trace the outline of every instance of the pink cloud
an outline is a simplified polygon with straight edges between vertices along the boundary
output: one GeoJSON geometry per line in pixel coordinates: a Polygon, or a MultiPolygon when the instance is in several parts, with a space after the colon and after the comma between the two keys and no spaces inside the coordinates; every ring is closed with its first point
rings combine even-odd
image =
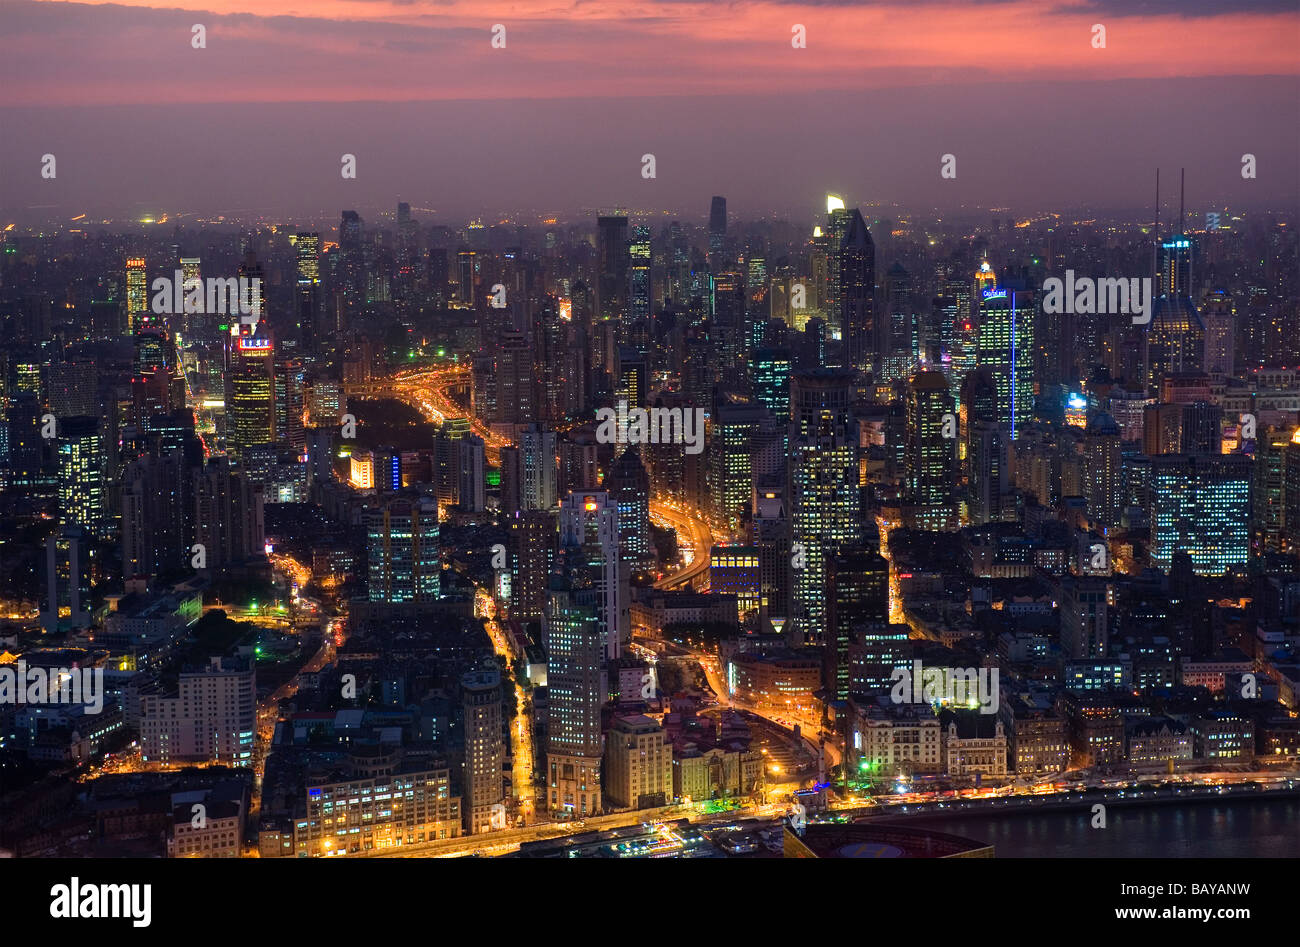
{"type": "Polygon", "coordinates": [[[0,36],[0,59],[8,64],[7,104],[33,106],[90,104],[542,98],[798,92],[951,84],[958,94],[981,81],[1046,81],[1232,75],[1296,75],[1296,13],[1232,12],[1209,16],[1111,16],[1026,0],[1009,2],[830,4],[599,1],[565,4],[542,0],[506,3],[361,0],[210,0],[165,8],[133,3],[16,3],[9,7],[15,25],[0,36]],[[489,30],[495,22],[507,26],[507,49],[492,49],[489,30]],[[1107,48],[1092,48],[1090,26],[1099,20],[1107,26],[1107,48]],[[207,50],[190,48],[190,24],[207,27],[207,50]],[[807,27],[808,49],[791,49],[791,25],[807,27]]]}

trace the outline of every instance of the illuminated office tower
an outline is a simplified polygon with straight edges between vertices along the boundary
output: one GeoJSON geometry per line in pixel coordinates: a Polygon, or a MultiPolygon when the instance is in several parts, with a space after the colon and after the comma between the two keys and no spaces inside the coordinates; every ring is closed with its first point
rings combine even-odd
{"type": "Polygon", "coordinates": [[[457,252],[457,298],[462,302],[468,304],[475,303],[475,288],[477,283],[478,263],[476,251],[463,249],[457,252]]]}
{"type": "Polygon", "coordinates": [[[623,214],[599,216],[597,232],[597,284],[599,321],[612,321],[619,327],[627,320],[628,301],[627,297],[630,254],[627,236],[628,218],[623,214]]]}
{"type": "Polygon", "coordinates": [[[1283,459],[1282,465],[1283,497],[1284,506],[1283,515],[1284,525],[1282,551],[1293,556],[1300,555],[1300,428],[1296,429],[1289,441],[1282,449],[1283,459]]]}
{"type": "Polygon", "coordinates": [[[315,350],[321,329],[321,313],[322,297],[320,273],[320,234],[313,232],[298,232],[295,243],[296,263],[297,315],[300,338],[304,350],[311,352],[315,350]]]}
{"type": "Polygon", "coordinates": [[[477,834],[506,827],[503,820],[505,795],[502,764],[506,751],[502,738],[502,699],[500,673],[491,670],[470,672],[461,678],[462,703],[465,743],[463,778],[462,808],[467,834],[477,834]]]}
{"type": "Polygon", "coordinates": [[[248,475],[231,467],[224,458],[212,458],[204,468],[193,471],[192,492],[194,507],[194,541],[203,546],[207,570],[219,570],[227,565],[264,555],[265,527],[263,488],[248,475]]]}
{"type": "Polygon", "coordinates": [[[97,538],[107,538],[108,527],[105,488],[105,462],[98,417],[78,416],[58,420],[58,490],[60,526],[81,526],[97,538]]]}
{"type": "Polygon", "coordinates": [[[672,302],[679,304],[689,298],[691,283],[691,250],[690,243],[684,235],[679,222],[673,221],[669,229],[669,244],[668,248],[669,270],[667,277],[667,293],[672,302]]]}
{"type": "Polygon", "coordinates": [[[874,549],[856,545],[844,547],[828,561],[827,617],[830,640],[824,652],[825,663],[824,682],[833,699],[846,699],[851,692],[850,673],[850,649],[859,634],[868,629],[888,624],[888,589],[889,563],[874,549]]]}
{"type": "Polygon", "coordinates": [[[1233,375],[1235,364],[1235,339],[1237,315],[1231,298],[1221,290],[1208,294],[1203,300],[1200,312],[1205,329],[1205,346],[1202,364],[1205,372],[1229,376],[1233,375]]]}
{"type": "Polygon", "coordinates": [[[629,247],[629,318],[633,323],[648,320],[651,314],[652,275],[651,270],[651,237],[649,225],[636,225],[632,231],[632,237],[629,247]]]}
{"type": "Polygon", "coordinates": [[[947,379],[941,372],[923,370],[915,373],[909,380],[906,393],[904,456],[904,500],[911,509],[917,526],[924,529],[945,529],[952,525],[954,512],[955,450],[957,429],[953,398],[950,393],[947,379]]]}
{"type": "Polygon", "coordinates": [[[762,602],[762,563],[760,549],[749,546],[711,546],[709,564],[709,586],[711,595],[736,595],[737,607],[737,618],[742,628],[753,629],[759,626],[762,602]]]}
{"type": "Polygon", "coordinates": [[[496,359],[497,399],[497,417],[501,422],[509,424],[528,424],[537,419],[537,380],[534,372],[532,348],[524,334],[510,331],[502,334],[496,359]]]}
{"type": "Polygon", "coordinates": [[[809,319],[818,316],[823,318],[830,305],[829,286],[830,237],[820,226],[816,226],[809,241],[809,279],[795,281],[804,283],[804,307],[796,307],[792,298],[790,325],[797,331],[803,331],[809,319]]]}
{"type": "Polygon", "coordinates": [[[828,242],[827,255],[827,276],[826,295],[824,305],[828,324],[837,338],[842,328],[841,259],[844,241],[849,229],[850,215],[842,198],[828,194],[826,200],[828,219],[826,234],[828,242]]]}
{"type": "Polygon", "coordinates": [[[1008,428],[1012,440],[1016,439],[1020,429],[1032,420],[1034,407],[1033,332],[1035,305],[1032,293],[1024,290],[1000,287],[983,289],[979,300],[980,316],[978,322],[977,367],[991,369],[998,395],[998,422],[1008,428]]]}
{"type": "Polygon", "coordinates": [[[456,450],[458,458],[457,479],[457,492],[459,507],[466,512],[483,512],[486,507],[486,449],[483,439],[470,433],[456,442],[456,450]]]}
{"type": "MultiPolygon", "coordinates": [[[[460,503],[460,493],[462,464],[461,443],[471,435],[471,426],[468,418],[449,418],[443,424],[434,441],[435,466],[432,472],[436,496],[440,505],[445,507],[454,506],[460,503]]],[[[503,467],[506,461],[503,453],[503,467]]]]}
{"type": "Polygon", "coordinates": [[[618,507],[618,524],[621,553],[628,569],[634,571],[647,569],[653,565],[655,558],[650,536],[649,505],[650,483],[648,474],[636,448],[630,447],[622,452],[613,463],[604,481],[604,486],[618,507]]]}
{"type": "Polygon", "coordinates": [[[840,247],[839,256],[839,274],[840,310],[842,321],[842,337],[847,340],[848,366],[866,371],[872,370],[876,362],[878,340],[874,304],[875,274],[875,253],[873,241],[860,212],[855,208],[850,214],[847,230],[840,247]]]}
{"type": "Polygon", "coordinates": [[[883,297],[884,319],[881,329],[881,379],[891,381],[909,377],[921,356],[920,307],[914,280],[909,272],[896,262],[884,276],[883,297]]]}
{"type": "Polygon", "coordinates": [[[754,475],[752,454],[756,435],[762,421],[767,415],[764,406],[752,404],[721,404],[714,413],[709,437],[708,464],[708,485],[711,502],[710,514],[716,528],[722,535],[732,535],[739,532],[744,514],[751,506],[754,475]]]}
{"type": "Polygon", "coordinates": [[[710,276],[710,288],[711,340],[715,343],[718,362],[715,366],[715,379],[719,381],[728,380],[734,377],[734,373],[743,369],[742,360],[744,356],[746,305],[743,283],[738,273],[728,272],[710,276]]]}
{"type": "Polygon", "coordinates": [[[370,601],[393,603],[427,603],[436,601],[440,596],[441,561],[439,539],[438,506],[432,497],[395,497],[366,510],[363,515],[367,534],[368,586],[370,601]]]}
{"type": "Polygon", "coordinates": [[[1010,495],[1010,449],[1005,430],[994,422],[977,420],[970,428],[967,440],[966,467],[967,471],[968,519],[974,526],[1001,519],[1004,499],[1010,495]]]}
{"type": "Polygon", "coordinates": [[[1251,458],[1241,455],[1174,455],[1151,457],[1151,472],[1149,521],[1151,525],[1150,560],[1160,570],[1169,571],[1176,553],[1185,552],[1191,557],[1193,569],[1197,574],[1218,575],[1245,568],[1250,558],[1250,524],[1251,458]]]}
{"type": "Polygon", "coordinates": [[[279,442],[293,449],[300,455],[305,448],[304,417],[304,399],[305,373],[301,361],[294,359],[279,359],[274,366],[275,431],[279,442]]]}
{"type": "Polygon", "coordinates": [[[646,357],[633,348],[621,345],[618,350],[617,372],[618,382],[615,394],[617,400],[626,400],[629,408],[645,407],[650,387],[646,357]]]}
{"type": "MultiPolygon", "coordinates": [[[[184,291],[188,292],[190,288],[196,285],[202,286],[201,279],[201,257],[180,257],[179,261],[182,273],[182,287],[184,291]]],[[[206,328],[205,314],[188,312],[186,307],[182,307],[183,319],[180,326],[185,338],[189,339],[201,329],[206,328]]]]}
{"type": "Polygon", "coordinates": [[[150,305],[147,287],[146,261],[143,257],[127,258],[126,268],[127,334],[134,334],[136,330],[150,321],[150,305]]]}
{"type": "Polygon", "coordinates": [[[355,210],[344,210],[342,214],[338,230],[339,239],[338,244],[337,268],[334,273],[335,290],[343,295],[333,304],[339,308],[334,318],[336,325],[346,328],[350,325],[349,315],[360,305],[365,287],[365,265],[363,243],[363,220],[355,210]]]}
{"type": "Polygon", "coordinates": [[[546,753],[548,810],[554,817],[591,816],[602,811],[600,766],[602,755],[601,709],[608,699],[606,671],[608,641],[601,615],[606,604],[597,569],[592,571],[582,546],[565,544],[557,554],[556,573],[549,590],[543,625],[543,642],[547,656],[548,716],[546,753]]]}
{"type": "MultiPolygon", "coordinates": [[[[1255,446],[1251,501],[1251,539],[1253,552],[1258,555],[1266,553],[1281,553],[1288,542],[1286,535],[1286,477],[1289,472],[1300,479],[1300,444],[1292,447],[1292,436],[1285,431],[1270,426],[1259,434],[1255,446]],[[1288,472],[1287,461],[1292,461],[1292,468],[1288,472]]],[[[1292,519],[1293,528],[1300,534],[1300,508],[1297,508],[1292,519]]],[[[1300,481],[1299,479],[1291,499],[1300,507],[1300,481]]],[[[1292,548],[1300,548],[1299,543],[1292,548]]]]}
{"type": "Polygon", "coordinates": [[[540,621],[544,614],[551,570],[554,562],[558,540],[557,512],[549,510],[515,511],[507,520],[510,537],[510,559],[508,609],[510,617],[521,622],[540,621]]]}
{"type": "MultiPolygon", "coordinates": [[[[600,596],[596,615],[605,644],[606,655],[610,661],[620,656],[622,646],[630,641],[629,574],[620,555],[620,535],[617,504],[607,491],[571,492],[563,501],[560,511],[560,544],[562,548],[576,547],[581,550],[581,559],[590,573],[590,584],[600,596]]],[[[571,557],[570,562],[580,561],[571,557]]]]}
{"type": "Polygon", "coordinates": [[[520,510],[552,510],[558,502],[557,489],[557,461],[556,436],[554,432],[541,429],[536,425],[530,425],[518,434],[518,453],[520,465],[520,510]]]}
{"type": "Polygon", "coordinates": [[[91,608],[90,555],[91,538],[88,532],[80,526],[66,526],[46,539],[44,563],[46,597],[40,616],[41,627],[46,634],[51,634],[90,627],[92,621],[91,608]]]}
{"type": "Polygon", "coordinates": [[[967,315],[954,324],[946,371],[956,387],[959,406],[964,407],[964,395],[962,387],[968,375],[978,367],[978,332],[972,319],[967,315]]]}
{"type": "Polygon", "coordinates": [[[790,458],[792,546],[794,565],[794,618],[806,644],[826,644],[828,630],[826,616],[827,561],[843,544],[857,542],[860,536],[860,504],[856,425],[852,417],[853,386],[851,374],[829,370],[794,374],[791,385],[790,458]]]}
{"type": "Polygon", "coordinates": [[[320,281],[319,259],[320,253],[320,238],[318,232],[298,232],[294,243],[296,259],[296,277],[299,284],[314,284],[320,281]]]}
{"type": "Polygon", "coordinates": [[[789,518],[785,477],[755,485],[750,545],[759,551],[761,578],[760,601],[764,616],[774,626],[778,621],[783,627],[789,615],[792,584],[791,555],[791,524],[789,518]]]}
{"type": "Polygon", "coordinates": [[[312,428],[325,427],[332,427],[340,424],[346,411],[346,398],[341,383],[336,379],[315,377],[307,387],[304,398],[307,411],[307,426],[312,428]]]}
{"type": "Polygon", "coordinates": [[[1119,525],[1123,504],[1123,486],[1121,430],[1112,417],[1104,412],[1095,412],[1085,427],[1084,445],[1084,495],[1086,499],[1088,517],[1105,532],[1119,525]]]}
{"type": "Polygon", "coordinates": [[[1193,300],[1194,245],[1189,234],[1179,233],[1162,240],[1158,245],[1157,284],[1153,287],[1152,316],[1146,331],[1147,392],[1154,394],[1158,391],[1164,374],[1192,372],[1201,369],[1205,352],[1205,327],[1193,300]]]}
{"type": "Polygon", "coordinates": [[[228,452],[238,460],[249,447],[274,443],[276,439],[274,348],[272,338],[261,336],[228,337],[230,367],[227,376],[226,414],[227,430],[226,443],[228,452]]]}
{"type": "Polygon", "coordinates": [[[725,248],[727,229],[727,209],[726,198],[721,196],[714,196],[711,201],[708,232],[709,240],[709,261],[711,266],[717,266],[721,264],[721,256],[725,248]]]}
{"type": "Polygon", "coordinates": [[[751,357],[753,386],[756,399],[768,409],[774,419],[784,428],[789,422],[791,359],[789,351],[785,349],[767,348],[757,348],[751,357]]]}

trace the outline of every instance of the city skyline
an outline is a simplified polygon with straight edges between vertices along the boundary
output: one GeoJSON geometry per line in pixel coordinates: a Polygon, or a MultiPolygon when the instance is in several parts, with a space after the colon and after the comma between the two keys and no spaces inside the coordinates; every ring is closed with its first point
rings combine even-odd
{"type": "MultiPolygon", "coordinates": [[[[349,860],[380,891],[392,858],[501,858],[523,881],[480,882],[453,868],[452,892],[530,910],[539,884],[521,862],[554,858],[580,884],[580,863],[669,858],[739,878],[729,859],[870,859],[876,889],[1025,931],[1070,918],[1241,919],[1286,903],[1228,874],[1300,851],[1300,143],[1295,134],[1300,0],[835,1],[523,0],[498,11],[480,0],[289,0],[69,3],[2,0],[0,140],[0,857],[34,862],[0,893],[60,919],[128,915],[137,928],[194,922],[205,871],[234,905],[319,884],[300,859],[349,860]],[[1144,879],[1150,854],[1216,860],[1144,879]],[[142,880],[110,890],[128,858],[142,880]]],[[[302,932],[338,914],[386,924],[387,914],[340,904],[284,914],[302,932]]],[[[388,900],[419,912],[441,886],[433,879],[388,900]]],[[[563,909],[586,920],[591,892],[563,909]]]]}

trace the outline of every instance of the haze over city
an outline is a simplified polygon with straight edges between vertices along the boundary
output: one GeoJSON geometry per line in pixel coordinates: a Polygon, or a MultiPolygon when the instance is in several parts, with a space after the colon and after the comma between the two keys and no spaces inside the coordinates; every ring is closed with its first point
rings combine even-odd
{"type": "Polygon", "coordinates": [[[942,4],[548,3],[326,3],[208,4],[162,9],[143,4],[6,2],[0,48],[8,94],[0,113],[0,216],[36,220],[190,214],[311,215],[342,206],[389,207],[393,192],[449,222],[458,217],[531,211],[550,216],[615,205],[698,215],[709,195],[725,189],[738,215],[811,215],[828,189],[861,200],[943,210],[1006,205],[1025,212],[1083,207],[1151,208],[1154,167],[1186,167],[1195,209],[1294,205],[1298,175],[1296,43],[1300,22],[1294,3],[1042,3],[1017,1],[942,4]],[[1245,181],[1236,173],[1246,152],[1259,159],[1258,179],[1245,181]],[[57,179],[36,177],[47,152],[60,160],[57,179]],[[357,179],[340,179],[340,155],[357,155],[357,179]],[[642,179],[639,160],[648,152],[658,159],[655,180],[642,179]],[[957,156],[956,178],[939,180],[943,154],[957,156]],[[1105,49],[1089,43],[1094,22],[1107,27],[1105,49]],[[792,25],[806,27],[807,48],[791,48],[792,25]],[[195,22],[207,29],[206,49],[190,47],[195,22]],[[505,48],[493,48],[490,29],[505,26],[505,48]]]}

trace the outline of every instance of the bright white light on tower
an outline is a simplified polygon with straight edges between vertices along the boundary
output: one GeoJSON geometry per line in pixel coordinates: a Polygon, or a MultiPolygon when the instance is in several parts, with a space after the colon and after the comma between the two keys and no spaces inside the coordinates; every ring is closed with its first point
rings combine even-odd
{"type": "Polygon", "coordinates": [[[828,194],[826,200],[828,213],[838,210],[845,210],[845,204],[842,198],[834,195],[828,194]]]}

